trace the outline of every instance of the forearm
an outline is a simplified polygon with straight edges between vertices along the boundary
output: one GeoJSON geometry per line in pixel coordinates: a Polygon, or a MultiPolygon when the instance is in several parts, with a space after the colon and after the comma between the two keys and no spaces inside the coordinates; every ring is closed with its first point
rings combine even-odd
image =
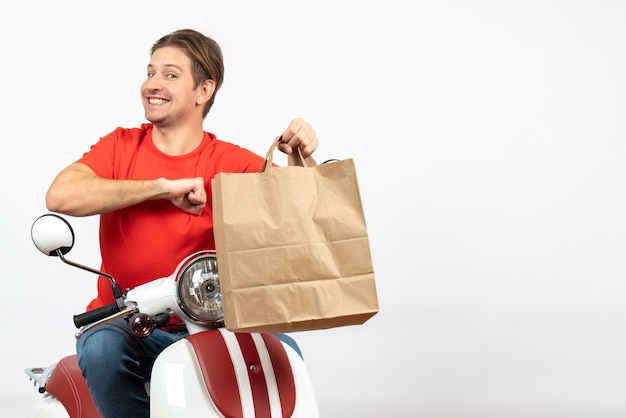
{"type": "Polygon", "coordinates": [[[73,164],[64,170],[55,178],[46,195],[46,205],[49,210],[72,216],[85,216],[108,212],[130,206],[148,200],[167,196],[164,179],[146,180],[112,180],[99,177],[90,169],[86,166],[81,164],[73,164]]]}

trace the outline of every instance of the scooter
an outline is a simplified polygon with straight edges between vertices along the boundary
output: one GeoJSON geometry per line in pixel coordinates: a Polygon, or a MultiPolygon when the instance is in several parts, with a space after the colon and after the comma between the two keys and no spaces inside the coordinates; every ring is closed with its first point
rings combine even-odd
{"type": "MultiPolygon", "coordinates": [[[[78,329],[76,339],[87,331],[119,318],[125,318],[134,335],[141,337],[149,336],[157,327],[165,325],[172,316],[183,319],[190,336],[176,342],[164,350],[156,359],[147,389],[150,395],[150,416],[154,418],[193,417],[226,417],[231,418],[266,417],[319,417],[318,409],[310,377],[302,359],[295,350],[272,334],[232,332],[224,328],[222,305],[216,255],[214,251],[201,251],[184,258],[170,276],[158,279],[122,293],[114,278],[104,272],[74,262],[64,257],[74,246],[74,231],[66,219],[54,214],[47,214],[38,218],[32,226],[31,233],[34,244],[43,254],[58,257],[66,264],[109,278],[116,301],[108,306],[74,316],[74,323],[78,329]]],[[[95,418],[99,417],[77,363],[77,355],[73,354],[48,367],[26,369],[26,373],[42,395],[31,412],[30,418],[95,418]]]]}

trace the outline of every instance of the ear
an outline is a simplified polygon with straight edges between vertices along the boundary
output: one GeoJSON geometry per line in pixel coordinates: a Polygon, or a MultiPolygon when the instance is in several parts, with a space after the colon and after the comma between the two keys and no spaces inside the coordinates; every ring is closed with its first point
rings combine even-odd
{"type": "Polygon", "coordinates": [[[214,81],[209,79],[202,83],[202,84],[198,89],[197,100],[197,104],[202,106],[210,100],[213,95],[215,91],[216,86],[214,81]]]}

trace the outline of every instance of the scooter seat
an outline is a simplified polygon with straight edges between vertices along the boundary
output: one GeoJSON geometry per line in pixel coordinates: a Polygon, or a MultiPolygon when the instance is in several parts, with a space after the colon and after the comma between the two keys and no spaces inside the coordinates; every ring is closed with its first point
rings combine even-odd
{"type": "Polygon", "coordinates": [[[96,418],[100,417],[86,385],[86,383],[78,364],[77,355],[73,354],[65,357],[60,360],[55,367],[45,387],[47,392],[56,397],[63,404],[67,411],[70,418],[96,418]]]}

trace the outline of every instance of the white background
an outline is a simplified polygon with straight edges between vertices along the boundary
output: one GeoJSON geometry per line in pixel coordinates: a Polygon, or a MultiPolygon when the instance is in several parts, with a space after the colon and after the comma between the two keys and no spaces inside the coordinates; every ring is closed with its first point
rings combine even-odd
{"type": "MultiPolygon", "coordinates": [[[[297,334],[315,385],[322,417],[626,417],[626,340],[625,219],[626,3],[619,1],[230,1],[35,1],[12,2],[0,12],[0,112],[2,203],[0,210],[3,277],[0,300],[3,311],[0,369],[0,416],[25,417],[37,396],[22,369],[51,363],[74,350],[72,315],[81,311],[95,293],[95,278],[37,253],[30,240],[31,221],[46,211],[43,196],[55,174],[116,126],[136,126],[144,121],[138,92],[153,41],[171,31],[189,26],[215,38],[225,51],[226,79],[204,128],[261,154],[294,116],[302,116],[314,126],[321,140],[317,158],[355,158],[369,231],[381,311],[365,325],[297,334]]],[[[98,267],[97,218],[72,219],[77,236],[73,259],[98,267]]]]}

